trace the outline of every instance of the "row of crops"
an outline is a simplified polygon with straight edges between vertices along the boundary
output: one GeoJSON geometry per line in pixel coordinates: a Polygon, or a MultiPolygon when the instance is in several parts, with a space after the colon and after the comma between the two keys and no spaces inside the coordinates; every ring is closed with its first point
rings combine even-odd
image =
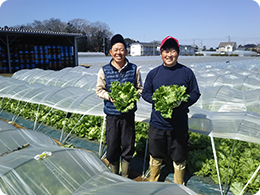
{"type": "MultiPolygon", "coordinates": [[[[47,125],[53,127],[58,130],[64,131],[65,135],[72,133],[77,136],[82,138],[86,138],[90,140],[95,140],[99,141],[101,137],[103,122],[104,118],[102,116],[86,115],[82,116],[81,114],[73,113],[69,113],[56,109],[52,109],[51,107],[47,106],[20,101],[13,99],[5,98],[1,99],[0,109],[13,114],[13,121],[15,121],[17,116],[21,116],[22,118],[30,120],[36,122],[33,130],[40,131],[42,124],[47,125]]],[[[143,151],[146,141],[148,130],[148,123],[140,122],[135,122],[136,134],[136,153],[143,151]]],[[[105,146],[106,141],[104,135],[102,141],[105,146]]],[[[64,136],[60,141],[65,143],[64,136]]],[[[103,133],[105,135],[105,128],[103,133]]]]}

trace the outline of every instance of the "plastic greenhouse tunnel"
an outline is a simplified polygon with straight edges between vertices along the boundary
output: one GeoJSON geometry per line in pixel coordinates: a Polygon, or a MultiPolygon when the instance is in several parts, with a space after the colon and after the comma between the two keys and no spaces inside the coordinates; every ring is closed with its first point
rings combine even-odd
{"type": "Polygon", "coordinates": [[[0,188],[3,194],[17,194],[21,195],[34,194],[53,194],[58,195],[75,194],[94,194],[98,195],[109,194],[153,194],[170,194],[173,192],[182,195],[188,195],[197,194],[184,186],[167,183],[136,182],[132,180],[113,174],[101,160],[94,154],[88,151],[82,149],[66,148],[61,147],[49,137],[39,132],[25,129],[19,129],[0,119],[0,163],[0,188]]]}
{"type": "MultiPolygon", "coordinates": [[[[32,130],[18,129],[11,125],[1,121],[0,139],[1,153],[21,147],[28,143],[28,146],[0,157],[0,189],[7,194],[105,194],[134,194],[172,194],[196,194],[187,187],[167,182],[137,182],[112,174],[96,155],[84,150],[68,148],[62,148],[49,138],[38,131],[37,119],[41,105],[66,112],[67,114],[76,113],[82,116],[79,120],[85,115],[104,116],[103,109],[103,101],[96,97],[95,90],[97,75],[100,66],[92,66],[88,68],[79,66],[58,71],[35,69],[18,71],[10,78],[0,76],[0,93],[2,109],[1,114],[11,100],[17,100],[17,108],[11,122],[15,122],[22,111],[18,109],[18,104],[34,103],[38,108],[35,117],[35,122],[32,130]],[[33,157],[43,154],[44,158],[37,160],[33,157]],[[49,152],[50,156],[42,153],[49,152]]],[[[210,137],[212,149],[218,176],[220,194],[224,194],[220,176],[214,138],[223,138],[260,144],[260,66],[254,65],[243,67],[239,61],[234,66],[220,65],[217,61],[210,63],[195,63],[189,65],[196,75],[201,93],[200,99],[190,108],[189,117],[189,130],[210,137]]],[[[149,122],[151,105],[140,99],[136,116],[136,121],[149,122]]],[[[144,81],[147,74],[156,64],[141,65],[141,74],[144,81]]],[[[74,127],[70,133],[63,132],[58,141],[64,143],[73,132],[74,127]]],[[[259,172],[260,164],[240,193],[242,195],[250,182],[259,172]]],[[[103,120],[103,127],[106,120],[103,120]]],[[[102,144],[100,140],[100,149],[102,144]]]]}

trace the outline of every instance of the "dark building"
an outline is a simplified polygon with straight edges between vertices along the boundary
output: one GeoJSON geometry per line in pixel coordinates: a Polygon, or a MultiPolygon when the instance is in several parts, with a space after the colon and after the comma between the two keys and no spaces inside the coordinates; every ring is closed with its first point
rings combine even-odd
{"type": "Polygon", "coordinates": [[[6,27],[2,28],[0,26],[0,73],[13,73],[21,69],[26,69],[39,68],[44,69],[59,70],[66,67],[73,67],[78,65],[77,37],[82,37],[82,34],[45,31],[31,30],[10,28],[6,27]]]}

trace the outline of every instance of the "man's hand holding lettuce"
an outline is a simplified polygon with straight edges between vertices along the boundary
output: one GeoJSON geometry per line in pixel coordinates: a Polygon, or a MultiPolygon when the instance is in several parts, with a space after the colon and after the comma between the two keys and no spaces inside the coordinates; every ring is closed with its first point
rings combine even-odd
{"type": "Polygon", "coordinates": [[[111,83],[111,91],[109,94],[109,95],[113,102],[116,107],[117,110],[123,112],[121,113],[125,113],[129,111],[134,108],[135,104],[135,102],[139,101],[140,96],[138,91],[134,86],[133,84],[129,82],[125,82],[120,85],[120,82],[116,81],[112,82],[111,83]]]}
{"type": "Polygon", "coordinates": [[[157,111],[160,111],[162,116],[165,118],[171,118],[172,116],[173,108],[178,107],[181,103],[182,102],[187,102],[189,97],[189,95],[184,93],[186,92],[186,86],[182,86],[172,85],[168,86],[163,85],[159,88],[154,91],[152,98],[154,100],[155,104],[154,103],[156,112],[157,111]]]}

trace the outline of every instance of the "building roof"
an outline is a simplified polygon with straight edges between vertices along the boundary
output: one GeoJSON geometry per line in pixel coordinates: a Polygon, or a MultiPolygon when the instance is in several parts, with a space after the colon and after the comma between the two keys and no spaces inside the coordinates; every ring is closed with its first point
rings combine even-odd
{"type": "Polygon", "coordinates": [[[228,45],[235,46],[236,44],[236,42],[221,42],[219,45],[219,47],[224,47],[228,45]]]}
{"type": "Polygon", "coordinates": [[[158,44],[150,43],[139,42],[135,42],[130,45],[137,45],[150,46],[160,46],[158,44]]]}
{"type": "Polygon", "coordinates": [[[83,34],[79,33],[71,33],[61,32],[45,31],[29,29],[14,28],[10,28],[6,26],[4,27],[0,27],[0,35],[1,33],[16,34],[20,34],[37,35],[50,35],[54,36],[52,35],[65,36],[72,36],[76,37],[80,36],[84,36],[83,34]]]}
{"type": "Polygon", "coordinates": [[[180,45],[180,47],[190,47],[195,48],[197,46],[191,45],[180,45]]]}

